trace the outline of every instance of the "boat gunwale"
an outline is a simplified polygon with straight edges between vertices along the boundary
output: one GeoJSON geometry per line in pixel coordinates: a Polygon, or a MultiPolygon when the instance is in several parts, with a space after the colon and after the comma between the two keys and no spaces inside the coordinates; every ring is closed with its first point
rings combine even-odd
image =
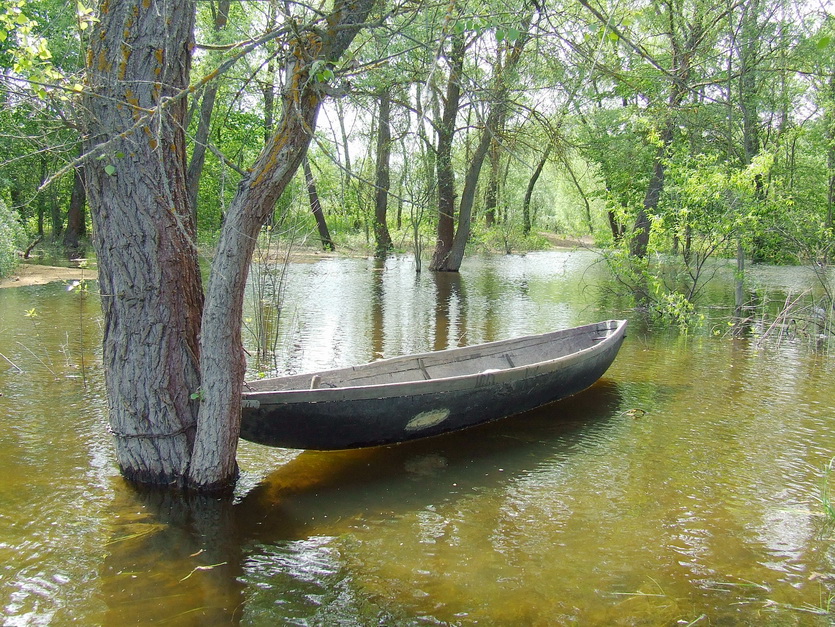
{"type": "Polygon", "coordinates": [[[576,333],[595,328],[608,334],[600,341],[587,347],[554,358],[528,364],[446,377],[436,377],[428,379],[361,385],[315,388],[299,388],[280,390],[247,391],[243,393],[244,406],[255,401],[261,406],[273,404],[278,405],[299,402],[321,402],[403,396],[413,396],[430,393],[438,393],[439,383],[444,383],[448,392],[470,389],[489,383],[493,384],[515,379],[520,374],[538,370],[534,376],[545,374],[553,370],[552,366],[583,358],[589,354],[599,352],[606,346],[620,339],[624,335],[627,319],[610,319],[577,327],[573,327],[542,334],[533,334],[467,346],[415,354],[397,356],[360,365],[265,379],[255,382],[260,385],[287,378],[321,375],[338,372],[347,372],[368,366],[378,366],[384,362],[395,363],[399,361],[416,360],[451,352],[472,352],[511,343],[560,335],[568,332],[576,333]]]}

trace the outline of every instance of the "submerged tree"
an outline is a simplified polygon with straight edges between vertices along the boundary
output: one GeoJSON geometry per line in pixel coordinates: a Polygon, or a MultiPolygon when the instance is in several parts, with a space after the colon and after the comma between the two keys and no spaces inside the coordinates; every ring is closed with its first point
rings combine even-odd
{"type": "Polygon", "coordinates": [[[335,251],[335,245],[331,237],[327,222],[325,218],[309,158],[305,156],[302,165],[310,208],[316,222],[320,240],[324,250],[331,251],[335,251]]]}
{"type": "Polygon", "coordinates": [[[332,70],[327,66],[338,61],[368,18],[374,0],[336,0],[330,13],[305,23],[294,18],[262,39],[284,37],[288,49],[281,118],[276,130],[242,182],[225,218],[204,302],[196,249],[194,220],[188,202],[183,125],[189,80],[195,9],[194,1],[128,0],[101,3],[88,57],[88,84],[84,102],[88,111],[86,149],[91,157],[86,170],[98,261],[104,317],[104,364],[111,423],[121,470],[128,479],[155,484],[188,486],[201,490],[227,489],[234,483],[245,363],[241,337],[242,306],[248,269],[258,233],[305,156],[332,70]]]}
{"type": "Polygon", "coordinates": [[[391,108],[391,97],[387,90],[378,94],[378,125],[375,176],[375,208],[374,223],[375,245],[375,256],[379,258],[385,257],[393,247],[392,241],[387,224],[388,203],[390,182],[391,130],[390,116],[391,108]]]}
{"type": "Polygon", "coordinates": [[[512,28],[512,36],[506,35],[504,30],[497,29],[501,36],[497,35],[497,48],[488,100],[481,130],[465,169],[464,182],[457,209],[457,224],[455,218],[455,204],[454,177],[451,160],[451,148],[461,91],[461,77],[466,47],[462,36],[453,40],[453,50],[443,117],[439,130],[438,152],[439,210],[438,235],[430,270],[459,272],[471,232],[472,214],[478,182],[482,167],[491,145],[497,139],[507,117],[510,106],[509,95],[513,77],[527,41],[531,14],[524,17],[518,30],[512,28]]]}

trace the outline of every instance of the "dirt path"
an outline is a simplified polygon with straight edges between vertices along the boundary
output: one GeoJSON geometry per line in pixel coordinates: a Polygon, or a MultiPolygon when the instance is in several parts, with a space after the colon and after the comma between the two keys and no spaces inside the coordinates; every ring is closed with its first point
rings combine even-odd
{"type": "Polygon", "coordinates": [[[96,278],[96,270],[88,268],[83,269],[30,264],[21,264],[15,270],[11,276],[0,279],[0,288],[20,287],[45,284],[57,281],[67,281],[78,280],[82,278],[92,279],[96,278]]]}
{"type": "Polygon", "coordinates": [[[594,238],[591,236],[585,236],[578,238],[561,237],[561,236],[544,231],[539,233],[553,246],[557,248],[591,248],[594,244],[594,238]]]}

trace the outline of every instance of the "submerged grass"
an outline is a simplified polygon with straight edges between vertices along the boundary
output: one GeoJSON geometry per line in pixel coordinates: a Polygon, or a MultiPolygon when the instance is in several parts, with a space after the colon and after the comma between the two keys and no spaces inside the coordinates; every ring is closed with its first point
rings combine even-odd
{"type": "Polygon", "coordinates": [[[835,470],[835,457],[832,457],[824,467],[822,477],[820,494],[819,498],[826,517],[829,522],[835,524],[835,503],[832,501],[831,486],[832,475],[835,470]]]}

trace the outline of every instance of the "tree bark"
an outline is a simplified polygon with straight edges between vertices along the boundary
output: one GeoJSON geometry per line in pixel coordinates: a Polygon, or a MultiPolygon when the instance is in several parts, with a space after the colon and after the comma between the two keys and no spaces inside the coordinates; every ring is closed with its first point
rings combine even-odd
{"type": "Polygon", "coordinates": [[[50,221],[51,225],[51,238],[53,242],[57,242],[63,236],[64,224],[61,207],[54,189],[49,192],[50,221]]]}
{"type": "Polygon", "coordinates": [[[483,130],[476,148],[470,158],[469,164],[465,177],[458,213],[458,223],[453,240],[453,245],[443,264],[435,269],[443,271],[458,272],[462,263],[467,242],[470,236],[471,230],[472,212],[479,176],[497,125],[496,117],[499,115],[495,106],[491,109],[486,126],[483,130]]]}
{"type": "Polygon", "coordinates": [[[485,208],[484,212],[485,224],[488,228],[494,226],[496,219],[496,210],[498,203],[499,177],[500,165],[500,144],[495,137],[491,143],[489,152],[490,168],[490,174],[485,197],[485,208]]]}
{"type": "MultiPolygon", "coordinates": [[[[41,191],[37,196],[36,210],[37,212],[37,235],[43,238],[44,232],[44,224],[46,208],[46,197],[44,191],[41,191]]],[[[44,183],[47,179],[47,165],[45,157],[42,154],[39,159],[39,188],[42,188],[44,183]]]]}
{"type": "Polygon", "coordinates": [[[344,109],[341,99],[336,99],[337,118],[339,125],[341,143],[339,147],[341,153],[344,159],[344,167],[340,168],[340,181],[341,203],[344,212],[346,209],[348,214],[355,213],[354,222],[354,228],[359,229],[362,223],[357,195],[355,192],[352,167],[350,153],[350,146],[345,121],[344,109]]]}
{"type": "Polygon", "coordinates": [[[688,33],[686,41],[680,41],[673,23],[675,18],[670,5],[668,17],[670,24],[669,35],[672,54],[672,78],[668,103],[668,113],[661,134],[660,142],[653,164],[653,171],[649,181],[645,198],[636,218],[630,243],[630,254],[643,259],[647,255],[650,236],[651,222],[649,216],[656,213],[664,187],[666,171],[666,160],[675,130],[675,116],[688,92],[691,75],[692,58],[702,38],[703,33],[701,24],[697,22],[687,25],[688,33]]]}
{"type": "Polygon", "coordinates": [[[607,211],[607,215],[608,221],[613,238],[614,243],[619,243],[625,234],[627,228],[618,220],[614,210],[610,208],[607,211]]]}
{"type": "Polygon", "coordinates": [[[335,246],[330,234],[324,214],[322,209],[315,182],[308,158],[305,156],[302,163],[310,207],[316,221],[318,233],[324,250],[335,251],[335,246]]]}
{"type": "Polygon", "coordinates": [[[390,119],[391,100],[387,91],[382,91],[379,96],[379,116],[377,140],[375,183],[375,220],[374,224],[375,244],[375,256],[379,258],[384,257],[391,251],[393,245],[387,225],[387,216],[390,179],[391,134],[390,119]]]}
{"type": "Polygon", "coordinates": [[[193,1],[128,0],[102,3],[88,54],[88,88],[84,100],[89,113],[86,147],[88,152],[107,142],[104,160],[90,160],[85,168],[97,258],[104,320],[103,357],[111,430],[114,436],[118,463],[125,478],[143,483],[184,485],[194,438],[198,403],[189,397],[199,389],[198,340],[203,299],[195,242],[195,230],[187,196],[184,133],[185,99],[165,100],[180,94],[188,87],[194,14],[193,1]]]}
{"type": "Polygon", "coordinates": [[[475,150],[470,156],[458,211],[458,224],[455,230],[452,246],[442,260],[438,258],[438,249],[431,269],[439,271],[459,272],[471,230],[472,211],[480,172],[491,142],[498,138],[499,130],[503,127],[508,105],[508,85],[507,76],[517,65],[527,38],[523,35],[517,39],[510,51],[504,66],[499,55],[494,67],[494,81],[491,102],[484,127],[475,150]]]}
{"type": "Polygon", "coordinates": [[[665,180],[667,152],[672,139],[673,126],[671,121],[668,121],[662,133],[661,143],[653,163],[653,168],[642,207],[638,211],[632,233],[632,238],[630,242],[630,252],[632,256],[642,258],[647,256],[650,236],[651,224],[649,216],[655,214],[663,191],[665,180]]]}

